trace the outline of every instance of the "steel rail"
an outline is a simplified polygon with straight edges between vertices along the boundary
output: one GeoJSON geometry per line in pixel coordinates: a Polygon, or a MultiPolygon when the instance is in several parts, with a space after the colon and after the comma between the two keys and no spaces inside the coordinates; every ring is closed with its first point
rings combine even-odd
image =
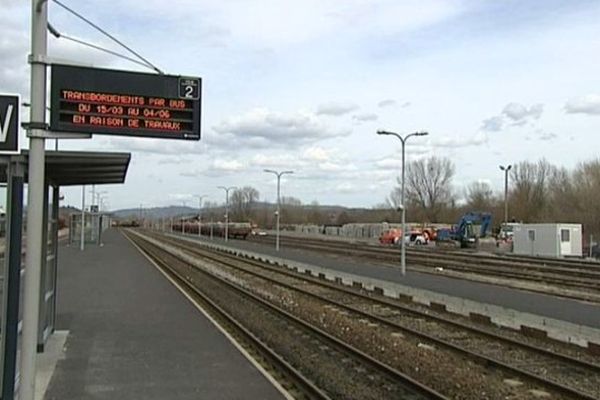
{"type": "MultiPolygon", "coordinates": [[[[190,243],[183,244],[179,239],[165,239],[169,242],[194,254],[239,270],[281,286],[318,299],[388,326],[420,337],[476,359],[481,362],[493,365],[525,377],[547,386],[551,387],[560,392],[590,400],[596,399],[596,397],[520,368],[458,346],[448,341],[396,323],[345,304],[280,281],[229,263],[189,245],[190,243]]],[[[315,278],[300,275],[286,271],[268,264],[245,259],[240,261],[239,257],[226,254],[221,255],[231,259],[248,264],[290,277],[301,280],[305,280],[318,285],[346,293],[365,300],[401,310],[425,318],[448,324],[455,327],[466,330],[530,351],[584,368],[600,373],[600,365],[591,363],[563,354],[552,352],[542,348],[499,335],[471,326],[439,316],[435,316],[401,306],[388,300],[374,298],[340,286],[315,278]]]]}
{"type": "Polygon", "coordinates": [[[160,257],[147,248],[148,242],[144,245],[127,233],[125,233],[139,248],[143,252],[157,264],[162,270],[197,296],[212,312],[213,316],[217,316],[221,320],[226,322],[235,331],[234,335],[241,339],[268,361],[268,363],[281,373],[300,391],[310,399],[319,400],[332,400],[329,396],[319,388],[299,371],[286,361],[273,350],[239,322],[233,316],[195,287],[183,276],[165,263],[160,257]]]}
{"type": "MultiPolygon", "coordinates": [[[[543,269],[542,274],[522,273],[523,269],[534,269],[541,270],[541,266],[525,266],[513,263],[509,263],[505,260],[499,260],[500,263],[508,263],[504,265],[488,263],[487,267],[479,260],[463,255],[454,255],[450,253],[439,254],[434,252],[428,253],[423,250],[408,253],[408,257],[414,259],[414,264],[435,267],[445,267],[449,270],[457,270],[465,272],[476,272],[482,275],[495,276],[514,279],[522,279],[534,282],[552,283],[562,286],[578,289],[584,288],[594,290],[600,290],[600,284],[596,280],[600,277],[600,273],[591,275],[585,272],[581,272],[568,270],[560,271],[550,267],[543,269]],[[562,272],[575,276],[569,277],[559,276],[556,272],[562,272]],[[512,270],[502,270],[503,266],[512,270]],[[541,275],[548,272],[554,275],[541,275]]],[[[398,251],[382,248],[375,248],[371,246],[359,247],[355,244],[346,244],[338,242],[334,244],[330,241],[300,240],[294,239],[287,243],[293,243],[293,247],[345,254],[352,253],[362,256],[374,257],[386,261],[396,261],[398,251]]],[[[581,297],[564,294],[562,297],[580,298],[581,297]]]]}
{"type": "MultiPolygon", "coordinates": [[[[198,271],[206,275],[231,289],[283,317],[291,321],[314,334],[366,363],[375,369],[399,381],[406,389],[414,391],[430,399],[449,400],[447,397],[396,369],[378,360],[357,348],[348,344],[334,336],[321,329],[316,327],[283,309],[267,301],[248,290],[241,287],[225,279],[202,270],[180,259],[182,262],[194,267],[198,271]]],[[[200,292],[195,287],[193,292],[200,292]]],[[[173,257],[178,258],[176,255],[169,253],[173,257]]],[[[191,284],[186,282],[186,286],[191,284]]],[[[184,279],[180,275],[180,279],[184,279]]]]}

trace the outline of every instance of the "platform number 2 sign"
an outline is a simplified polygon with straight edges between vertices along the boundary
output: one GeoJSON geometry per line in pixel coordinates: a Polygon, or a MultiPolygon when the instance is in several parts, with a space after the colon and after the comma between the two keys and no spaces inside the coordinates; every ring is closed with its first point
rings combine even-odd
{"type": "Polygon", "coordinates": [[[199,100],[200,88],[200,84],[199,79],[180,77],[179,80],[179,97],[183,99],[195,100],[199,100]]]}
{"type": "Polygon", "coordinates": [[[19,100],[19,96],[13,95],[4,95],[0,94],[0,153],[5,154],[19,153],[18,135],[19,131],[19,108],[20,104],[19,100]]]}

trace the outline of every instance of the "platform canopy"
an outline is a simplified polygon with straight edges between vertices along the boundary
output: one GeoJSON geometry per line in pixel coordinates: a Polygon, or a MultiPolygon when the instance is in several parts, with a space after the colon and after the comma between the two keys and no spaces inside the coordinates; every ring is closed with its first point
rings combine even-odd
{"type": "MultiPolygon", "coordinates": [[[[45,170],[46,182],[51,185],[60,186],[102,184],[115,184],[124,183],[131,156],[131,153],[101,152],[67,151],[53,151],[47,150],[45,158],[45,170]]],[[[28,150],[22,150],[20,154],[0,157],[0,182],[7,182],[6,167],[9,162],[22,164],[26,167],[28,160],[28,150]]],[[[27,167],[25,169],[25,179],[27,182],[27,167]]]]}

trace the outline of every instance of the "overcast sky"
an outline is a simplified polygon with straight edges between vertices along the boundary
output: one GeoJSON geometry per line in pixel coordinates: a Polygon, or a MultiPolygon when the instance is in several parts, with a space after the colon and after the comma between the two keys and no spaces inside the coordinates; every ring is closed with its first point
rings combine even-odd
{"type": "MultiPolygon", "coordinates": [[[[224,202],[224,192],[216,186],[254,186],[264,200],[274,201],[276,188],[274,176],[262,172],[264,168],[295,170],[295,174],[282,179],[282,194],[310,202],[370,207],[385,200],[392,188],[400,168],[400,142],[395,138],[375,135],[378,128],[403,133],[426,129],[428,138],[411,138],[407,147],[408,161],[432,155],[450,157],[456,165],[455,189],[477,180],[487,181],[497,190],[503,187],[503,174],[497,165],[545,157],[553,163],[569,167],[598,156],[600,140],[600,2],[579,0],[500,1],[404,0],[377,1],[345,0],[262,1],[135,0],[81,2],[62,0],[147,57],[167,73],[203,77],[202,138],[199,142],[135,139],[97,135],[91,140],[61,141],[59,148],[133,152],[126,184],[105,186],[111,208],[197,203],[191,195],[202,194],[212,201],[224,202]]],[[[0,19],[0,92],[17,92],[28,101],[30,1],[2,0],[0,19]]],[[[100,67],[139,70],[136,65],[61,39],[49,38],[49,57],[100,67]]],[[[61,32],[119,51],[114,44],[50,1],[49,21],[61,32]]],[[[65,188],[66,204],[80,205],[81,188],[65,188]]]]}

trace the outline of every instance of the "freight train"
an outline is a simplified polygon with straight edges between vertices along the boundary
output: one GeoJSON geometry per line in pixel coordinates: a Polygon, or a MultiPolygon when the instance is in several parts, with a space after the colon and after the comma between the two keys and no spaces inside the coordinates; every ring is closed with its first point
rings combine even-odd
{"type": "MultiPolygon", "coordinates": [[[[248,235],[250,235],[252,231],[252,227],[250,223],[230,222],[227,227],[228,235],[229,238],[242,239],[246,239],[248,235]]],[[[225,237],[225,223],[219,222],[214,223],[202,223],[201,228],[201,234],[206,236],[225,237]]],[[[199,226],[198,222],[191,222],[187,221],[183,223],[184,233],[189,234],[198,234],[198,230],[199,226]]],[[[180,232],[182,231],[182,222],[173,223],[173,231],[180,232]]]]}

